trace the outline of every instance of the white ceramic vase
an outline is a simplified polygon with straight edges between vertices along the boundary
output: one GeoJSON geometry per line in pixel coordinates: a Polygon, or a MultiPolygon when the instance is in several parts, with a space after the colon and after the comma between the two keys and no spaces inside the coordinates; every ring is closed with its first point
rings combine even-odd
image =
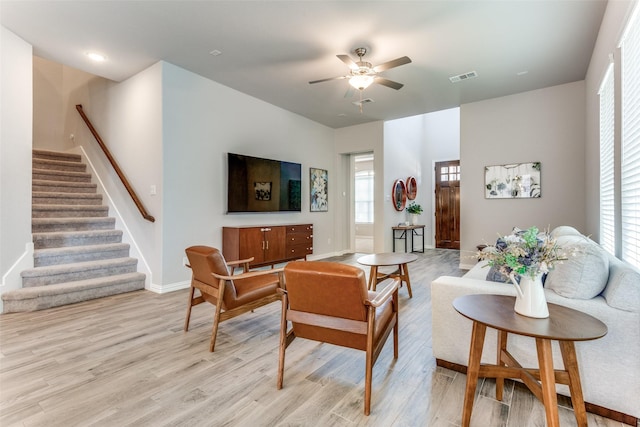
{"type": "Polygon", "coordinates": [[[419,223],[419,214],[410,214],[410,219],[411,225],[418,225],[419,223]]]}
{"type": "Polygon", "coordinates": [[[512,276],[512,281],[516,289],[517,295],[514,310],[519,314],[530,317],[537,318],[545,318],[549,317],[549,313],[543,286],[542,281],[542,273],[540,273],[533,278],[529,275],[525,275],[521,276],[519,285],[512,276]]]}

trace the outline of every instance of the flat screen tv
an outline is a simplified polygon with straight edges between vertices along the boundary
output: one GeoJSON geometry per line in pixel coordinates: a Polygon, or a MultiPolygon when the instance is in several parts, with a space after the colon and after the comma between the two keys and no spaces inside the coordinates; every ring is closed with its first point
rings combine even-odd
{"type": "Polygon", "coordinates": [[[301,212],[301,164],[228,153],[228,183],[227,187],[228,213],[255,212],[301,212]]]}

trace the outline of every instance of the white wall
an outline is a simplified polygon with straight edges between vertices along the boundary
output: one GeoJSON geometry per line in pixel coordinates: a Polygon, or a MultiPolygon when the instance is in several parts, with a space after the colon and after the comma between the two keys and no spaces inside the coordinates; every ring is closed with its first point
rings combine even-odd
{"type": "MultiPolygon", "coordinates": [[[[435,243],[434,216],[434,182],[433,169],[435,161],[456,160],[460,159],[460,116],[459,107],[446,110],[385,122],[384,146],[385,150],[385,196],[384,209],[388,219],[387,226],[392,226],[410,219],[406,212],[396,212],[390,200],[391,194],[391,188],[395,179],[406,179],[410,176],[414,176],[417,180],[418,190],[415,202],[421,205],[424,211],[420,218],[420,223],[426,225],[424,243],[426,247],[434,247],[435,243]]],[[[390,251],[392,247],[391,234],[389,229],[386,250],[390,251]]]]}
{"type": "Polygon", "coordinates": [[[425,246],[435,247],[435,198],[434,194],[435,186],[434,168],[435,162],[455,160],[460,160],[460,108],[453,108],[424,115],[424,129],[425,147],[423,151],[422,162],[423,168],[422,181],[419,185],[418,194],[425,200],[423,221],[426,225],[425,234],[425,246]]]}
{"type": "Polygon", "coordinates": [[[76,135],[75,143],[83,146],[105,188],[105,201],[110,203],[110,216],[116,216],[116,227],[124,231],[123,241],[132,245],[131,256],[139,259],[139,271],[147,274],[147,287],[160,292],[164,284],[162,273],[162,231],[163,227],[162,202],[163,159],[162,154],[162,65],[158,63],[120,83],[113,82],[102,79],[89,81],[86,85],[77,85],[74,91],[78,95],[69,97],[81,101],[83,109],[107,146],[147,211],[156,221],[152,223],[144,219],[102,151],[75,110],[74,102],[69,102],[69,132],[76,135]],[[156,195],[151,194],[151,185],[156,187],[156,195]]]}
{"type": "Polygon", "coordinates": [[[34,56],[33,61],[33,148],[62,151],[72,150],[79,145],[77,135],[71,138],[71,134],[80,129],[86,140],[90,135],[75,109],[76,104],[82,104],[85,109],[91,109],[91,93],[99,93],[96,87],[105,87],[110,81],[91,74],[48,60],[34,56]]]}
{"type": "MultiPolygon", "coordinates": [[[[589,172],[586,176],[586,228],[594,240],[599,241],[600,236],[599,223],[600,163],[599,148],[599,102],[598,91],[605,73],[610,62],[609,56],[613,54],[616,59],[616,103],[620,102],[619,96],[620,90],[619,76],[620,64],[618,44],[627,19],[635,2],[631,1],[618,0],[608,2],[599,33],[585,80],[586,110],[586,146],[585,154],[586,168],[589,172]]],[[[620,134],[616,133],[616,143],[618,154],[620,149],[620,134]]],[[[620,163],[616,162],[616,173],[619,177],[620,163]]],[[[617,181],[618,190],[619,192],[619,181],[617,181]]],[[[615,158],[621,158],[617,154],[615,158]]],[[[618,116],[616,120],[621,120],[618,116]]]]}
{"type": "MultiPolygon", "coordinates": [[[[408,177],[414,176],[418,183],[418,191],[415,202],[425,207],[429,198],[428,192],[421,191],[424,178],[424,173],[428,173],[422,162],[423,152],[426,148],[424,133],[424,114],[411,117],[384,122],[384,169],[385,173],[384,182],[384,206],[385,219],[384,223],[385,233],[385,252],[391,252],[393,245],[391,227],[410,220],[406,211],[397,211],[392,200],[393,183],[398,179],[406,181],[408,177]]],[[[426,217],[424,212],[420,221],[423,225],[426,217]]]]}
{"type": "Polygon", "coordinates": [[[332,221],[340,207],[336,179],[333,130],[162,61],[119,84],[38,58],[36,67],[39,109],[37,127],[56,121],[55,131],[38,130],[41,148],[76,151],[81,147],[96,172],[112,216],[116,216],[116,227],[124,229],[126,242],[132,244],[132,256],[139,258],[139,270],[148,274],[147,287],[155,291],[164,292],[184,286],[189,278],[189,271],[183,266],[184,248],[195,243],[222,247],[222,226],[267,224],[314,223],[314,257],[329,256],[343,249],[333,238],[337,232],[332,221]],[[226,215],[226,152],[232,152],[301,163],[303,167],[302,213],[226,215]],[[75,110],[77,103],[81,104],[148,211],[156,220],[154,224],[143,219],[104,155],[75,110]],[[329,170],[329,213],[309,213],[309,166],[329,170]],[[157,195],[150,195],[152,185],[157,195]]]}
{"type": "Polygon", "coordinates": [[[163,203],[164,228],[163,235],[163,280],[165,284],[189,280],[190,274],[182,265],[185,248],[191,245],[202,244],[222,247],[222,226],[271,224],[310,223],[314,224],[314,257],[334,253],[334,240],[329,243],[334,234],[333,216],[338,209],[338,196],[333,187],[336,177],[332,129],[276,107],[170,64],[163,63],[163,150],[164,154],[163,203]],[[276,213],[226,214],[226,199],[227,183],[226,156],[228,152],[302,163],[302,211],[298,213],[276,213]],[[329,176],[329,212],[311,212],[309,205],[309,167],[327,169],[329,176]]]}
{"type": "MultiPolygon", "coordinates": [[[[385,191],[384,150],[384,122],[378,121],[334,130],[335,137],[333,150],[336,156],[336,168],[339,176],[336,184],[337,196],[333,220],[335,225],[333,232],[336,250],[351,249],[351,242],[355,232],[351,227],[353,220],[353,201],[350,197],[350,153],[357,153],[374,152],[374,220],[375,224],[374,233],[374,252],[385,252],[385,238],[387,231],[385,220],[384,203],[378,203],[379,200],[385,200],[385,194],[389,194],[389,191],[385,191]]],[[[328,192],[332,193],[331,187],[328,192]]]]}
{"type": "Polygon", "coordinates": [[[495,241],[497,233],[506,234],[515,226],[525,228],[534,225],[543,228],[561,225],[571,225],[588,234],[590,230],[586,230],[585,197],[585,85],[583,81],[567,84],[469,104],[461,106],[461,177],[461,265],[471,265],[475,262],[467,257],[473,253],[477,244],[495,241]],[[484,199],[484,166],[541,161],[541,199],[484,199]]]}
{"type": "Polygon", "coordinates": [[[2,278],[0,293],[21,287],[20,272],[24,269],[33,267],[31,228],[32,114],[32,47],[4,27],[0,27],[0,170],[0,274],[2,278]]]}

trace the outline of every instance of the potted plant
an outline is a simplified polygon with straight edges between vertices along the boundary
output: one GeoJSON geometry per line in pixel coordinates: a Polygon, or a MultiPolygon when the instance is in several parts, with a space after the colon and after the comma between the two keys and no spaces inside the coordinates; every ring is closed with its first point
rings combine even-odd
{"type": "Polygon", "coordinates": [[[418,223],[418,216],[423,212],[423,208],[418,204],[416,202],[412,202],[407,206],[406,211],[410,214],[411,220],[411,224],[413,225],[417,225],[418,223]]]}

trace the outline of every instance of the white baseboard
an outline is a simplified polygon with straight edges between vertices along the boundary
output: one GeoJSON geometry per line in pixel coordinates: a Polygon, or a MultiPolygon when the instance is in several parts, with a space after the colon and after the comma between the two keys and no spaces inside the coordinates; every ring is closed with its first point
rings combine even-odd
{"type": "Polygon", "coordinates": [[[169,284],[161,285],[151,284],[148,289],[149,290],[156,293],[161,294],[175,291],[190,288],[190,281],[182,281],[181,282],[177,282],[169,284]]]}
{"type": "MultiPolygon", "coordinates": [[[[0,284],[0,294],[13,290],[22,288],[22,279],[21,272],[34,267],[34,246],[33,241],[25,243],[25,251],[7,271],[2,277],[2,281],[0,284]]],[[[3,313],[3,304],[0,298],[0,313],[3,313]]]]}

